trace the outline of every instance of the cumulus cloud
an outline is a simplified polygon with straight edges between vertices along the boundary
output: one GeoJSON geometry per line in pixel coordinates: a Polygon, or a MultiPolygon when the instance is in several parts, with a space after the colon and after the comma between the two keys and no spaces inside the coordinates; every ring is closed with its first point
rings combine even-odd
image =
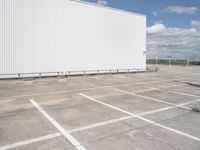
{"type": "Polygon", "coordinates": [[[197,13],[195,12],[199,9],[196,7],[191,7],[177,6],[170,6],[166,8],[165,11],[166,13],[175,14],[192,14],[197,13]]]}
{"type": "Polygon", "coordinates": [[[200,21],[191,21],[191,25],[192,27],[197,29],[200,30],[200,21]]]}
{"type": "Polygon", "coordinates": [[[104,5],[103,6],[107,5],[107,0],[98,0],[96,3],[100,5],[104,5]]]}
{"type": "Polygon", "coordinates": [[[162,24],[154,24],[153,26],[147,27],[147,50],[148,58],[154,58],[156,55],[160,58],[167,58],[167,56],[172,56],[175,58],[186,58],[195,56],[200,56],[200,45],[199,47],[200,39],[200,34],[199,25],[197,21],[193,22],[191,22],[191,28],[187,29],[179,28],[169,28],[162,24]]]}
{"type": "Polygon", "coordinates": [[[162,31],[163,31],[167,28],[162,24],[158,23],[154,25],[153,26],[147,27],[147,33],[151,33],[149,34],[153,33],[156,33],[162,31]]]}

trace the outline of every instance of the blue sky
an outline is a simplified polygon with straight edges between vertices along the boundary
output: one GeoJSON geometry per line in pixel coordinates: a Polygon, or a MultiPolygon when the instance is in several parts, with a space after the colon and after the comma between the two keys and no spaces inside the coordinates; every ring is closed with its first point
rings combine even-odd
{"type": "MultiPolygon", "coordinates": [[[[147,16],[147,25],[151,25],[155,23],[154,22],[161,20],[165,23],[166,26],[175,27],[189,27],[190,25],[190,21],[193,20],[200,20],[200,0],[107,0],[107,6],[108,6],[125,10],[139,13],[143,14],[147,16]],[[172,14],[165,12],[165,9],[170,6],[177,6],[192,7],[196,7],[197,9],[197,11],[193,14],[183,14],[185,15],[177,14],[172,14]],[[156,16],[153,15],[153,11],[159,14],[156,16]]],[[[98,1],[96,0],[84,0],[86,1],[95,3],[98,1]]]]}
{"type": "Polygon", "coordinates": [[[195,58],[200,57],[200,0],[86,0],[84,1],[95,3],[102,5],[106,5],[110,7],[117,8],[125,10],[143,14],[147,16],[147,53],[149,57],[155,57],[165,58],[169,55],[180,58],[184,58],[188,57],[195,58]]]}

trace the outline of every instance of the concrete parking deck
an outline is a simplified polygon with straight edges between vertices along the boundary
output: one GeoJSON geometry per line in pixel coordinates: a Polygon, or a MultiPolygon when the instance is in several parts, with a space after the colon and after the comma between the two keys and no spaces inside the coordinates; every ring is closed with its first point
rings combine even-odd
{"type": "Polygon", "coordinates": [[[0,80],[0,150],[5,150],[9,149],[18,150],[72,150],[76,149],[81,150],[141,150],[200,150],[200,113],[191,110],[200,104],[200,67],[175,67],[169,68],[166,66],[161,66],[159,72],[137,73],[89,76],[82,77],[58,78],[53,78],[17,80],[0,80]]]}

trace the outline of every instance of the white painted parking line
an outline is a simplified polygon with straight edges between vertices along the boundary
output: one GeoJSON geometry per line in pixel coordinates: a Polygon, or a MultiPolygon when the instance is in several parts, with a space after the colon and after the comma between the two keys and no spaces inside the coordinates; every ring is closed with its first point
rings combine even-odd
{"type": "Polygon", "coordinates": [[[162,85],[158,87],[165,88],[169,88],[173,87],[186,86],[184,84],[180,85],[175,85],[170,84],[166,85],[163,85],[162,87],[162,85]]]}
{"type": "Polygon", "coordinates": [[[127,94],[134,96],[140,97],[146,99],[158,102],[165,104],[166,104],[179,107],[184,109],[191,110],[191,108],[183,106],[180,106],[170,102],[168,102],[161,100],[153,98],[146,96],[142,96],[144,95],[129,92],[123,90],[115,89],[117,91],[127,94]]]}
{"type": "Polygon", "coordinates": [[[8,99],[13,98],[19,98],[23,97],[36,96],[44,95],[53,94],[59,94],[67,92],[65,91],[56,91],[54,92],[48,92],[33,94],[19,95],[5,97],[1,97],[0,100],[8,99]]]}
{"type": "MultiPolygon", "coordinates": [[[[95,96],[96,97],[102,97],[115,96],[121,95],[124,93],[113,93],[109,94],[103,94],[95,96]]],[[[133,93],[138,93],[151,91],[158,90],[154,88],[150,88],[150,89],[141,90],[137,90],[133,93]]]]}
{"type": "MultiPolygon", "coordinates": [[[[173,93],[175,94],[188,96],[193,97],[200,98],[200,96],[193,94],[191,94],[183,92],[173,91],[169,90],[165,90],[166,92],[173,93]]],[[[144,87],[151,88],[152,88],[156,90],[164,90],[162,89],[154,87],[146,86],[144,87]]]]}
{"type": "MultiPolygon", "coordinates": [[[[173,84],[165,83],[165,85],[159,85],[158,87],[161,88],[169,88],[174,87],[185,86],[185,84],[173,84]]],[[[153,86],[143,86],[149,88],[153,88],[157,89],[158,88],[153,86]]],[[[160,88],[159,90],[161,90],[160,88]]]]}
{"type": "MultiPolygon", "coordinates": [[[[84,130],[93,128],[102,126],[114,123],[120,122],[126,120],[128,120],[134,118],[133,116],[124,116],[126,117],[117,118],[119,119],[114,119],[98,123],[97,123],[90,125],[85,126],[78,128],[73,129],[68,131],[69,133],[76,132],[84,130]]],[[[163,108],[149,111],[137,114],[135,115],[142,116],[143,116],[152,114],[168,110],[175,108],[177,108],[179,106],[182,106],[198,102],[200,101],[200,99],[196,100],[180,104],[177,106],[173,106],[163,108]]]]}
{"type": "Polygon", "coordinates": [[[120,74],[116,75],[112,75],[115,77],[124,78],[132,78],[133,80],[133,78],[128,76],[122,75],[118,75],[120,74]]]}
{"type": "Polygon", "coordinates": [[[76,132],[89,129],[97,127],[106,125],[111,124],[125,120],[127,120],[133,118],[132,116],[127,116],[119,118],[106,121],[94,124],[85,126],[78,128],[73,129],[68,131],[69,133],[76,132]]]}
{"type": "Polygon", "coordinates": [[[86,98],[98,103],[108,107],[119,111],[132,116],[139,119],[149,123],[156,126],[167,130],[175,133],[186,137],[197,141],[200,142],[200,138],[194,136],[180,131],[166,126],[150,120],[140,116],[127,111],[111,105],[97,100],[91,97],[81,93],[78,95],[80,95],[86,98]]]}
{"type": "Polygon", "coordinates": [[[167,89],[167,92],[173,93],[177,94],[182,95],[193,97],[200,98],[200,96],[192,94],[185,93],[183,92],[169,91],[167,89]]]}
{"type": "Polygon", "coordinates": [[[158,90],[154,88],[150,88],[148,89],[141,90],[137,90],[133,93],[138,93],[145,92],[158,90]]]}
{"type": "Polygon", "coordinates": [[[87,149],[72,136],[55,120],[45,111],[32,99],[31,101],[30,99],[31,102],[37,109],[50,123],[64,136],[76,149],[81,150],[85,150],[87,149]]]}
{"type": "MultiPolygon", "coordinates": [[[[151,111],[138,114],[139,116],[143,116],[156,113],[164,111],[175,108],[179,108],[181,106],[188,105],[193,103],[200,102],[200,99],[196,100],[184,103],[180,104],[179,104],[176,106],[172,106],[159,109],[153,110],[151,111]]],[[[193,109],[189,108],[191,112],[191,110],[193,109]]]]}
{"type": "MultiPolygon", "coordinates": [[[[21,146],[38,142],[47,140],[53,138],[55,138],[62,135],[59,133],[55,133],[53,134],[52,134],[36,138],[20,142],[19,142],[12,144],[1,147],[0,146],[0,150],[4,150],[16,147],[20,147],[21,146]]],[[[124,117],[123,117],[106,121],[93,124],[77,128],[68,131],[68,133],[70,133],[77,132],[85,130],[102,126],[115,123],[120,122],[134,118],[134,117],[129,115],[124,117]]],[[[167,107],[150,111],[141,113],[136,115],[143,116],[153,114],[159,112],[166,111],[164,110],[169,110],[174,108],[178,108],[175,106],[169,106],[171,107],[167,107]]],[[[181,106],[198,102],[200,101],[200,99],[199,99],[197,100],[196,100],[180,104],[178,105],[181,106]]]]}
{"type": "Polygon", "coordinates": [[[168,83],[167,84],[169,86],[173,86],[171,87],[175,86],[177,86],[179,85],[168,83]]]}
{"type": "Polygon", "coordinates": [[[58,137],[62,134],[59,133],[55,133],[51,134],[43,136],[36,138],[31,139],[24,141],[19,142],[4,146],[0,147],[0,150],[6,150],[22,146],[38,142],[40,142],[51,139],[58,137]]]}
{"type": "MultiPolygon", "coordinates": [[[[25,97],[38,96],[52,94],[58,94],[70,92],[80,92],[89,90],[100,89],[108,88],[119,87],[124,86],[139,85],[155,83],[165,82],[177,80],[179,79],[171,79],[169,80],[161,80],[157,81],[143,82],[128,84],[119,84],[108,86],[95,87],[87,88],[75,89],[63,91],[56,91],[50,92],[36,93],[30,94],[20,95],[8,96],[4,97],[0,97],[0,100],[4,100],[12,98],[18,98],[25,97]]],[[[183,79],[185,79],[184,77],[183,79]]]]}
{"type": "Polygon", "coordinates": [[[100,77],[94,76],[89,78],[91,78],[92,79],[101,80],[105,79],[100,77]]]}

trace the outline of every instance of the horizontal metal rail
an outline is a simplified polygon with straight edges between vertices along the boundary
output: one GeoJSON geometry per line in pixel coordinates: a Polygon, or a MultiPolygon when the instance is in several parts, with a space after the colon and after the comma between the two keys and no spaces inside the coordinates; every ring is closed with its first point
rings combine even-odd
{"type": "Polygon", "coordinates": [[[68,71],[64,72],[60,71],[56,72],[38,72],[22,73],[16,73],[0,74],[0,79],[2,79],[9,78],[7,79],[14,78],[19,78],[36,77],[41,77],[58,76],[64,76],[83,75],[87,75],[104,74],[109,74],[124,73],[139,72],[143,72],[147,71],[143,68],[132,68],[128,69],[113,69],[97,70],[88,70],[72,71],[68,71]]]}

